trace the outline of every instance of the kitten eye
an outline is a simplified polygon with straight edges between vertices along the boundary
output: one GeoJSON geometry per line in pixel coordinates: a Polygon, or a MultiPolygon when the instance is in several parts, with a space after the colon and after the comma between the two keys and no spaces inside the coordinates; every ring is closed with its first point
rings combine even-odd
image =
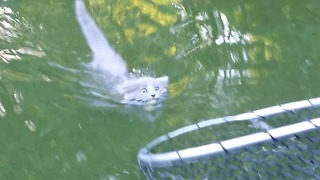
{"type": "Polygon", "coordinates": [[[159,87],[157,85],[155,88],[155,91],[158,91],[159,89],[159,87]]]}
{"type": "Polygon", "coordinates": [[[146,93],[147,91],[147,89],[145,88],[141,90],[142,93],[146,93]]]}

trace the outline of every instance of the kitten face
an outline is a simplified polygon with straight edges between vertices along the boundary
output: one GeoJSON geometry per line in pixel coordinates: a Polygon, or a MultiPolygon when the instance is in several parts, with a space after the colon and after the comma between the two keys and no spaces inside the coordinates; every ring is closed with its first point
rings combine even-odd
{"type": "Polygon", "coordinates": [[[123,93],[124,97],[124,101],[125,103],[134,104],[153,104],[158,102],[162,100],[167,96],[168,77],[166,76],[158,78],[144,77],[142,77],[134,80],[130,80],[126,82],[119,86],[121,89],[123,93]]]}

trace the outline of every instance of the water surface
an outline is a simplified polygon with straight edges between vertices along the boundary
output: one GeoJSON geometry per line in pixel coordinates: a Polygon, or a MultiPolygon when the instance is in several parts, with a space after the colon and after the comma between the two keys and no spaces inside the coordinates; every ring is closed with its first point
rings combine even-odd
{"type": "MultiPolygon", "coordinates": [[[[141,107],[135,107],[112,104],[108,100],[91,95],[81,83],[87,82],[91,74],[85,66],[91,60],[91,54],[74,16],[73,1],[22,0],[0,0],[0,158],[0,179],[144,179],[139,170],[136,160],[137,151],[151,140],[167,132],[202,120],[240,113],[278,104],[320,96],[320,86],[318,82],[320,63],[319,59],[320,35],[320,5],[318,1],[249,1],[243,2],[180,0],[117,0],[103,1],[87,0],[88,9],[109,40],[110,44],[125,58],[131,71],[155,76],[166,75],[170,76],[170,96],[161,108],[152,111],[141,107]]],[[[248,126],[232,126],[232,131],[245,131],[248,126]]],[[[99,91],[99,84],[93,81],[92,83],[99,91]]],[[[216,134],[227,132],[222,130],[216,134]]]]}

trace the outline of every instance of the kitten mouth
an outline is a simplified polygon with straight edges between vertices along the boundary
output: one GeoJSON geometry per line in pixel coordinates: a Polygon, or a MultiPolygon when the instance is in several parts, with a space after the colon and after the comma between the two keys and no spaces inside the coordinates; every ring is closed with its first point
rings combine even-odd
{"type": "Polygon", "coordinates": [[[153,99],[149,99],[145,100],[141,99],[136,100],[136,102],[149,104],[153,104],[158,102],[162,99],[158,98],[151,98],[153,99]]]}
{"type": "Polygon", "coordinates": [[[167,94],[162,95],[164,96],[150,98],[148,99],[135,99],[127,100],[127,103],[132,104],[136,104],[140,105],[147,104],[145,105],[150,104],[156,104],[162,102],[167,96],[167,94]]]}

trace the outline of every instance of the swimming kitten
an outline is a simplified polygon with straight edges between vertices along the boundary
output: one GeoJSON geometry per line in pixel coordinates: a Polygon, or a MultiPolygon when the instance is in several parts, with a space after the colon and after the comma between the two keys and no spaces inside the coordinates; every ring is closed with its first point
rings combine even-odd
{"type": "Polygon", "coordinates": [[[164,99],[167,95],[168,77],[166,76],[161,77],[157,78],[149,77],[144,77],[134,78],[130,77],[127,68],[126,64],[119,54],[114,51],[108,43],[103,34],[87,11],[83,0],[75,0],[75,9],[76,17],[80,25],[82,31],[93,54],[93,60],[90,64],[92,68],[104,73],[106,76],[105,82],[109,87],[110,93],[121,97],[120,103],[133,104],[153,104],[158,102],[164,99]]]}

